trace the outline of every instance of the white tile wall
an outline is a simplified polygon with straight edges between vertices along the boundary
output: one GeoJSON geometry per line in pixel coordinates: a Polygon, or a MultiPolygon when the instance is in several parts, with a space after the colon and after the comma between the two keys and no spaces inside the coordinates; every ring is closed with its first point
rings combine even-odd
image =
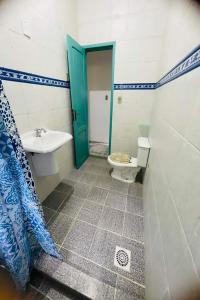
{"type": "Polygon", "coordinates": [[[115,151],[123,151],[127,152],[131,154],[137,155],[137,139],[141,134],[140,129],[140,125],[150,125],[150,116],[151,108],[153,104],[154,100],[154,91],[147,90],[141,91],[143,90],[137,91],[115,91],[114,96],[113,121],[113,127],[112,150],[115,151]],[[121,104],[118,103],[118,97],[121,96],[122,100],[121,104]]]}
{"type": "MultiPolygon", "coordinates": [[[[199,202],[200,188],[200,156],[199,127],[199,80],[200,72],[199,68],[167,84],[156,91],[156,98],[153,106],[150,135],[151,151],[148,169],[145,180],[145,217],[149,220],[145,227],[146,253],[147,262],[146,267],[146,299],[166,299],[161,293],[160,287],[167,292],[167,299],[199,299],[200,293],[200,266],[199,251],[200,229],[199,214],[200,206],[199,202]],[[161,264],[160,258],[156,259],[152,252],[156,232],[160,232],[161,238],[157,238],[155,251],[163,251],[163,264],[161,264]],[[159,223],[151,221],[150,212],[159,223]],[[162,267],[159,269],[154,266],[158,264],[162,267]]],[[[162,72],[167,72],[195,47],[199,44],[200,24],[200,5],[195,1],[183,0],[185,1],[172,1],[169,20],[163,45],[161,64],[162,72]]]]}
{"type": "MultiPolygon", "coordinates": [[[[67,67],[65,43],[66,34],[72,34],[76,39],[76,6],[73,0],[48,0],[44,2],[20,0],[13,1],[9,0],[4,0],[0,2],[0,66],[11,68],[43,75],[45,76],[66,80],[67,67]],[[23,23],[24,19],[27,23],[30,34],[30,39],[23,34],[23,23]]],[[[33,128],[40,127],[71,132],[71,120],[69,90],[59,88],[27,84],[10,82],[4,81],[5,90],[11,105],[20,133],[23,133],[33,128]]],[[[56,153],[56,158],[60,167],[59,174],[42,178],[36,178],[37,189],[42,201],[68,173],[73,168],[73,160],[72,141],[56,153]]]]}
{"type": "Polygon", "coordinates": [[[161,67],[161,72],[165,73],[191,51],[195,47],[199,44],[199,1],[182,0],[182,1],[175,0],[171,2],[171,10],[168,21],[166,35],[164,40],[163,49],[163,56],[166,58],[162,60],[161,67]]]}
{"type": "MultiPolygon", "coordinates": [[[[159,70],[161,48],[169,10],[169,0],[164,1],[154,0],[151,1],[143,0],[138,1],[134,0],[116,1],[112,0],[97,1],[89,0],[77,0],[78,14],[77,18],[78,26],[78,39],[81,44],[99,43],[116,40],[115,75],[115,83],[148,82],[157,82],[160,76],[160,68],[159,70]]],[[[124,91],[120,92],[124,99],[122,105],[117,105],[117,97],[119,93],[118,91],[114,93],[114,103],[112,147],[112,151],[125,151],[136,155],[137,138],[139,134],[139,124],[149,124],[151,108],[154,98],[154,91],[145,92],[135,91],[124,91]]]]}

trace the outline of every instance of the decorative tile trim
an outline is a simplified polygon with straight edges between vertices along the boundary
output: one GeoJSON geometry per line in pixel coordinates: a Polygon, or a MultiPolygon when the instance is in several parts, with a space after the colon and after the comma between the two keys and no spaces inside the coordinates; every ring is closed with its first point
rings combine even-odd
{"type": "Polygon", "coordinates": [[[167,83],[175,79],[200,66],[200,45],[194,49],[182,60],[173,68],[163,77],[157,82],[156,87],[157,88],[158,88],[167,83]]]}
{"type": "MultiPolygon", "coordinates": [[[[200,45],[194,49],[182,60],[164,76],[156,83],[120,83],[114,84],[114,90],[149,90],[156,89],[169,82],[175,79],[200,66],[200,45]]],[[[65,88],[70,88],[70,82],[53,78],[38,75],[21,71],[0,67],[0,79],[3,80],[19,82],[42,85],[65,88]]]]}
{"type": "Polygon", "coordinates": [[[140,90],[138,89],[146,90],[155,89],[156,87],[156,83],[125,83],[121,84],[114,84],[114,89],[117,90],[140,90]]]}
{"type": "Polygon", "coordinates": [[[65,88],[69,88],[69,82],[67,81],[57,79],[43,76],[38,75],[30,73],[20,71],[6,68],[2,67],[0,67],[0,79],[3,80],[19,82],[33,84],[50,86],[57,87],[65,88]]]}

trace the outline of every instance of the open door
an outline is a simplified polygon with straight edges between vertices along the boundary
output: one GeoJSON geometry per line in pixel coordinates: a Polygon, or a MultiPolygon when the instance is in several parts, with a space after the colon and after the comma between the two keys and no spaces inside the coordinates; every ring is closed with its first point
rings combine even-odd
{"type": "Polygon", "coordinates": [[[85,161],[89,155],[88,129],[88,112],[87,89],[86,62],[85,49],[69,36],[67,36],[68,63],[69,65],[70,87],[71,99],[73,122],[74,143],[75,147],[75,162],[76,168],[80,168],[80,167],[85,161]]]}

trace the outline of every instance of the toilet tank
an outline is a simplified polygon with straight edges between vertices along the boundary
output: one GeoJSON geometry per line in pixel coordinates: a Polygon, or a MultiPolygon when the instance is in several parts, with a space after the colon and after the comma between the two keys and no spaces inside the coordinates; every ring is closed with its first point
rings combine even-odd
{"type": "Polygon", "coordinates": [[[146,167],[148,159],[150,148],[150,146],[148,138],[144,137],[139,137],[138,140],[138,145],[137,162],[138,166],[142,167],[146,167]]]}

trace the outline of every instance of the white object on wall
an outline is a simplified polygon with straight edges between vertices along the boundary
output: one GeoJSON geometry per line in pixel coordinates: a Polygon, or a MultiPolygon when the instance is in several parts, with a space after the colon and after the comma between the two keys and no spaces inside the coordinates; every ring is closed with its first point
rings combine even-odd
{"type": "Polygon", "coordinates": [[[106,91],[89,91],[89,139],[92,141],[108,143],[109,141],[109,136],[110,114],[110,101],[111,93],[112,92],[104,90],[106,91]],[[108,95],[108,100],[106,100],[106,95],[108,95]]]}

